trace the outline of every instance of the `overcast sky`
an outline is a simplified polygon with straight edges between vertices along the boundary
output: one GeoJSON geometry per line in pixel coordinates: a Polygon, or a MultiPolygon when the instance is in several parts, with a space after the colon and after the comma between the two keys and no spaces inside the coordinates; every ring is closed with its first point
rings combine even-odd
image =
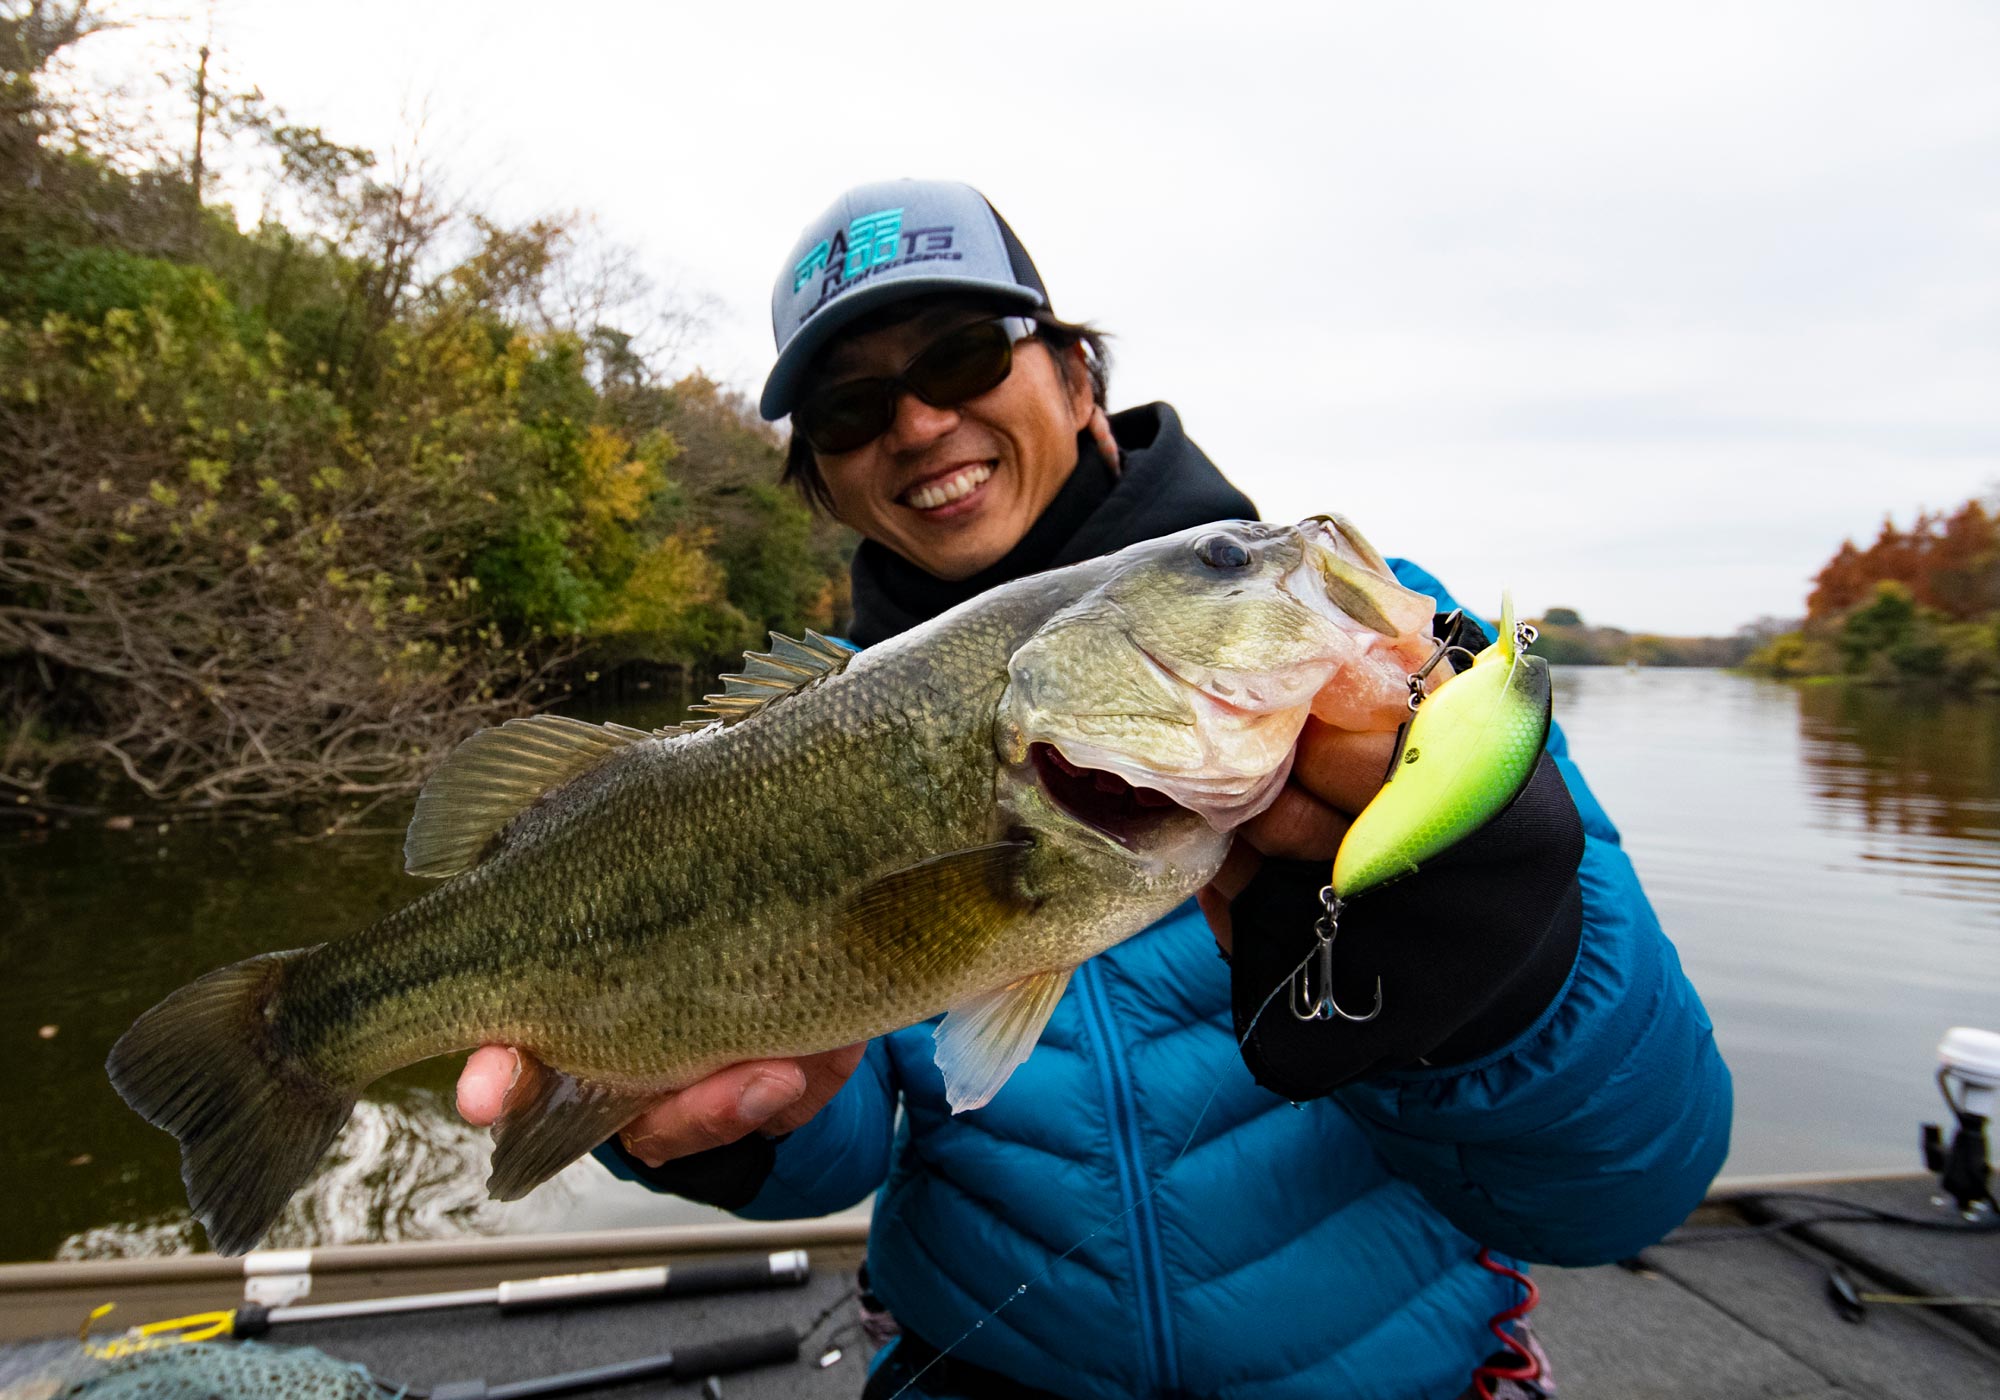
{"type": "Polygon", "coordinates": [[[717,301],[699,360],[720,378],[754,391],[768,365],[770,282],[802,226],[848,184],[903,175],[960,177],[982,188],[1023,237],[1063,314],[1117,333],[1113,407],[1166,398],[1197,440],[1270,517],[1345,512],[1386,552],[1414,557],[1486,613],[1509,585],[1526,611],[1571,604],[1592,621],[1667,632],[1725,632],[1760,614],[1798,614],[1811,573],[1842,539],[2000,485],[2000,8],[1988,3],[1364,4],[1022,2],[988,5],[569,3],[217,0],[214,37],[234,70],[334,138],[390,150],[417,109],[455,182],[513,215],[567,206],[591,211],[659,277],[717,301]]]}

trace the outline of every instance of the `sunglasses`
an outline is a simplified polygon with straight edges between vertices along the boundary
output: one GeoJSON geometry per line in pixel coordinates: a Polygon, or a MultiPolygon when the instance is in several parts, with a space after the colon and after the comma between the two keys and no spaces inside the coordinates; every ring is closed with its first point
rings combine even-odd
{"type": "Polygon", "coordinates": [[[1023,317],[1007,317],[969,324],[949,332],[918,353],[898,375],[860,378],[833,384],[802,399],[792,414],[792,425],[818,453],[839,454],[858,450],[887,431],[894,421],[898,396],[906,391],[933,408],[955,407],[996,387],[1010,375],[1013,343],[1033,335],[1033,322],[1023,317]]]}

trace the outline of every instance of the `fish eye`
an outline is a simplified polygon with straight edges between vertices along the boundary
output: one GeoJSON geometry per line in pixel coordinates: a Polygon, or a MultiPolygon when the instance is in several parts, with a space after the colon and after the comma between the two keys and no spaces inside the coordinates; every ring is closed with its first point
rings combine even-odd
{"type": "Polygon", "coordinates": [[[1218,533],[1202,536],[1194,545],[1194,553],[1204,565],[1219,571],[1232,572],[1247,568],[1252,560],[1247,549],[1231,535],[1218,533]]]}

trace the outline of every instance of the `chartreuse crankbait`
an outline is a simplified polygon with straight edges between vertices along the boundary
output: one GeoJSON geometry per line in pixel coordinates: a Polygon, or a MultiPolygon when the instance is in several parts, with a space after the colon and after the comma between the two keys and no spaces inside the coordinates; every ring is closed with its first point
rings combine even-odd
{"type": "Polygon", "coordinates": [[[1473,657],[1471,666],[1432,695],[1425,694],[1425,675],[1450,649],[1442,647],[1411,680],[1411,715],[1385,784],[1352,823],[1336,853],[1330,883],[1320,892],[1324,908],[1313,956],[1296,977],[1291,1010],[1300,1019],[1372,1020],[1382,1007],[1379,978],[1374,1009],[1364,1015],[1350,1014],[1333,999],[1330,956],[1341,904],[1408,873],[1465,838],[1506,808],[1528,783],[1545,745],[1551,720],[1551,683],[1548,662],[1525,651],[1536,635],[1532,626],[1515,620],[1511,595],[1505,595],[1497,640],[1473,657]]]}

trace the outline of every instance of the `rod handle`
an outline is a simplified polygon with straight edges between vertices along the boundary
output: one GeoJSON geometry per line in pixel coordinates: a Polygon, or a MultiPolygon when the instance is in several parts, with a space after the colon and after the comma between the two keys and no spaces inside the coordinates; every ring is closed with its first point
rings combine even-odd
{"type": "Polygon", "coordinates": [[[805,1252],[795,1250],[769,1254],[741,1255],[715,1259],[697,1259],[668,1266],[664,1292],[669,1296],[682,1296],[767,1288],[805,1282],[808,1275],[805,1252]]]}
{"type": "Polygon", "coordinates": [[[796,1361],[802,1340],[794,1329],[781,1327],[760,1333],[680,1346],[673,1353],[673,1372],[676,1377],[686,1379],[796,1361]]]}

